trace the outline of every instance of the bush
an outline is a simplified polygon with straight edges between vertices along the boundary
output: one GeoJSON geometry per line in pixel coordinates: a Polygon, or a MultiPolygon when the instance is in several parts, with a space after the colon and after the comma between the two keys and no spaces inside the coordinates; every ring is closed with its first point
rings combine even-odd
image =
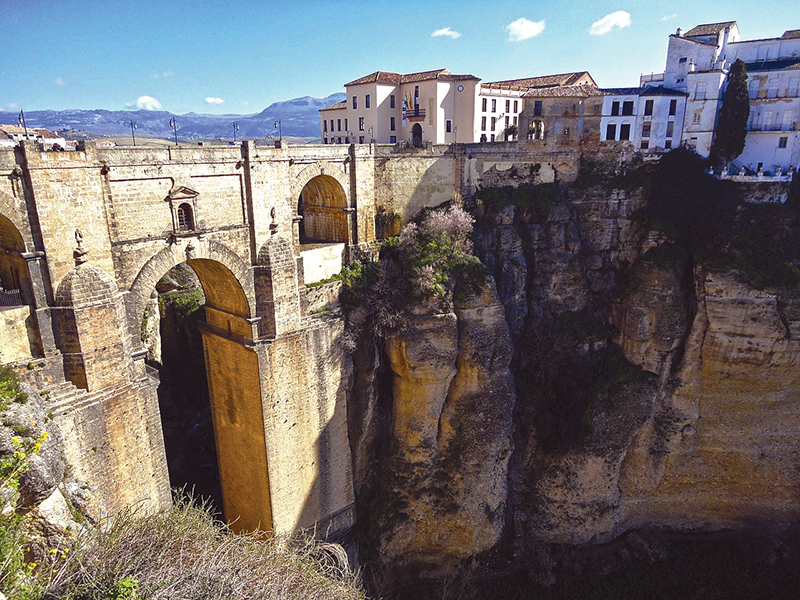
{"type": "Polygon", "coordinates": [[[129,511],[121,513],[108,526],[91,529],[72,542],[71,547],[51,552],[52,562],[29,570],[40,591],[32,597],[47,599],[97,600],[170,599],[177,598],[210,599],[214,598],[361,599],[366,598],[354,575],[345,566],[340,547],[315,541],[310,538],[266,538],[263,533],[234,534],[216,520],[206,506],[197,507],[190,497],[169,509],[150,515],[129,511]]]}
{"type": "Polygon", "coordinates": [[[396,245],[396,254],[404,274],[417,298],[435,300],[443,306],[448,304],[452,291],[458,282],[476,287],[485,280],[485,271],[479,260],[472,253],[472,230],[474,219],[459,206],[452,206],[445,209],[432,211],[423,217],[419,225],[412,223],[405,226],[396,245]]]}

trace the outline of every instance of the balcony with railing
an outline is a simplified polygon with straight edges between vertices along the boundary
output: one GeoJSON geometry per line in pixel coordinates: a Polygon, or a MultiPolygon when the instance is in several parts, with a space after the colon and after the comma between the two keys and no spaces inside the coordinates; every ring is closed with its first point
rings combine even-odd
{"type": "Polygon", "coordinates": [[[411,121],[418,120],[424,120],[426,116],[426,110],[418,107],[411,109],[406,109],[404,113],[406,119],[411,121]]]}
{"type": "Polygon", "coordinates": [[[20,289],[4,290],[0,289],[0,306],[6,307],[11,306],[22,306],[23,304],[20,289]]]}
{"type": "Polygon", "coordinates": [[[747,129],[748,132],[792,132],[797,130],[797,125],[796,121],[791,123],[760,123],[750,124],[747,129]]]}
{"type": "Polygon", "coordinates": [[[652,73],[648,75],[644,74],[640,75],[640,87],[644,87],[648,84],[661,82],[665,82],[665,72],[659,73],[652,73]]]}

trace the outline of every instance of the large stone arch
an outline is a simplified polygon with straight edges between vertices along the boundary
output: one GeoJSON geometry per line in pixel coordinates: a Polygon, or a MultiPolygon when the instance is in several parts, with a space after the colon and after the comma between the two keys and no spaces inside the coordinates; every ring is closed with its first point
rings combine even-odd
{"type": "Polygon", "coordinates": [[[137,328],[146,304],[158,280],[173,267],[185,261],[198,276],[206,297],[205,320],[198,324],[202,335],[205,370],[207,379],[225,517],[236,531],[272,530],[272,510],[262,396],[262,378],[258,352],[251,315],[256,306],[250,267],[227,246],[213,241],[183,238],[180,245],[174,244],[155,255],[142,267],[130,289],[132,312],[137,328]]]}
{"type": "Polygon", "coordinates": [[[194,269],[204,286],[210,288],[206,292],[207,296],[211,291],[211,300],[214,306],[237,316],[247,319],[253,317],[252,310],[256,305],[251,273],[248,265],[232,250],[223,244],[210,240],[199,240],[195,238],[184,238],[181,244],[171,244],[149,259],[138,272],[130,289],[128,304],[132,331],[138,332],[138,328],[151,294],[160,278],[171,269],[181,263],[188,262],[194,269]],[[216,263],[226,268],[238,284],[238,289],[229,282],[225,283],[222,288],[217,288],[211,283],[215,276],[220,277],[225,275],[211,266],[211,262],[216,263]],[[229,288],[233,294],[228,298],[223,292],[229,288]]]}
{"type": "Polygon", "coordinates": [[[317,163],[305,168],[296,179],[293,186],[293,194],[297,202],[297,214],[302,218],[300,236],[302,241],[345,242],[349,241],[351,225],[349,216],[351,213],[350,184],[346,173],[342,167],[328,163],[317,163]]]}

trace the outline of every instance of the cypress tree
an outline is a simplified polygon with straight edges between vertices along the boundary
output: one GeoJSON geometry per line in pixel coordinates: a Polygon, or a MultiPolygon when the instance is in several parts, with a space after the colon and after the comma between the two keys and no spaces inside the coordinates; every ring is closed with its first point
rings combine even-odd
{"type": "Polygon", "coordinates": [[[728,85],[723,98],[711,151],[711,160],[716,165],[726,164],[741,154],[744,148],[750,109],[747,80],[748,79],[744,63],[741,59],[737,59],[732,66],[728,76],[728,85]]]}

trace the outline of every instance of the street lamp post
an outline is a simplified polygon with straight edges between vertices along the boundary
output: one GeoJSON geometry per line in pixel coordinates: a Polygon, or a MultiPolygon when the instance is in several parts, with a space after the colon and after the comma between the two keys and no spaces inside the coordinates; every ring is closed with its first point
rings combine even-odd
{"type": "Polygon", "coordinates": [[[170,125],[173,129],[174,133],[175,144],[177,147],[178,143],[177,134],[176,119],[172,116],[169,123],[170,125]]]}
{"type": "Polygon", "coordinates": [[[233,125],[233,138],[234,146],[236,143],[236,133],[239,128],[239,124],[234,122],[232,125],[233,125]]]}
{"type": "Polygon", "coordinates": [[[134,147],[136,146],[135,133],[136,128],[137,130],[137,123],[133,121],[130,122],[131,132],[134,147]]]}

